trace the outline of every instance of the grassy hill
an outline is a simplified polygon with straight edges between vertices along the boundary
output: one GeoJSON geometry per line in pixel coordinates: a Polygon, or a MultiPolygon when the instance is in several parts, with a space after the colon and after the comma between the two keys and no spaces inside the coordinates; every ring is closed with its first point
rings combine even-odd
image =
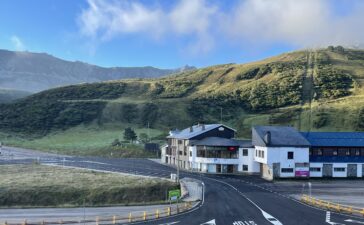
{"type": "Polygon", "coordinates": [[[330,47],[326,49],[306,50],[287,53],[260,61],[246,64],[229,64],[213,66],[157,79],[137,79],[76,85],[52,89],[28,97],[14,103],[0,106],[0,129],[7,140],[13,140],[21,134],[23,139],[51,137],[55,133],[65,134],[76,127],[83,127],[93,133],[130,126],[138,129],[145,128],[148,124],[162,137],[161,132],[165,132],[172,128],[181,128],[198,122],[207,123],[220,121],[221,109],[223,122],[237,128],[239,137],[250,138],[250,126],[258,124],[279,124],[292,125],[301,130],[364,130],[364,124],[364,50],[345,49],[341,47],[330,47]]]}

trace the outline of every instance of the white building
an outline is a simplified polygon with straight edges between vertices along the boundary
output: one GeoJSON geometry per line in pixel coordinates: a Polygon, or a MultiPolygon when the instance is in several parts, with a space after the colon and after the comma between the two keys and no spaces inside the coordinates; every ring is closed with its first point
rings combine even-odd
{"type": "Polygon", "coordinates": [[[255,147],[255,156],[254,160],[260,164],[260,172],[263,178],[271,180],[277,178],[309,177],[309,148],[310,144],[298,131],[291,127],[263,126],[255,126],[252,130],[252,143],[255,147]]]}
{"type": "Polygon", "coordinates": [[[235,130],[221,124],[209,124],[207,125],[196,125],[189,128],[171,133],[168,137],[168,145],[162,148],[162,162],[178,166],[183,169],[207,173],[244,173],[249,174],[260,173],[263,178],[270,180],[277,178],[298,178],[321,177],[364,177],[364,132],[313,132],[307,133],[299,132],[295,128],[287,126],[256,126],[252,128],[252,140],[238,140],[234,139],[235,130]]]}
{"type": "Polygon", "coordinates": [[[178,164],[180,168],[190,170],[209,173],[236,173],[240,172],[253,173],[259,172],[258,164],[252,160],[254,156],[254,148],[251,144],[251,141],[234,140],[235,130],[224,125],[220,124],[208,124],[206,125],[196,125],[181,131],[173,132],[167,138],[168,142],[168,146],[162,149],[162,162],[174,165],[178,164]]]}

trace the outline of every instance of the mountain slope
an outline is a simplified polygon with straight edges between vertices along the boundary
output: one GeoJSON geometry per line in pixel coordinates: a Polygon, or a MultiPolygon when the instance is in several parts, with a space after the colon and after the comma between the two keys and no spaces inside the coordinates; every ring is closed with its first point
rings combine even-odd
{"type": "Polygon", "coordinates": [[[239,135],[245,137],[249,136],[251,124],[284,124],[293,125],[302,130],[364,130],[364,90],[362,86],[364,79],[364,50],[334,48],[291,52],[257,62],[245,64],[233,64],[219,65],[181,73],[172,76],[154,79],[125,80],[76,85],[52,89],[31,96],[12,104],[0,106],[0,130],[46,134],[54,130],[65,129],[95,121],[98,126],[105,124],[130,124],[141,127],[149,125],[154,128],[165,130],[176,127],[183,127],[199,122],[219,122],[221,109],[223,122],[238,128],[239,135]]]}
{"type": "Polygon", "coordinates": [[[196,69],[193,67],[186,66],[178,69],[160,69],[148,66],[144,67],[121,67],[105,68],[76,61],[76,62],[65,61],[44,53],[15,52],[4,50],[0,50],[0,88],[14,89],[32,92],[36,92],[47,89],[65,85],[76,84],[87,82],[96,82],[129,78],[146,78],[159,77],[178,72],[196,69]]]}

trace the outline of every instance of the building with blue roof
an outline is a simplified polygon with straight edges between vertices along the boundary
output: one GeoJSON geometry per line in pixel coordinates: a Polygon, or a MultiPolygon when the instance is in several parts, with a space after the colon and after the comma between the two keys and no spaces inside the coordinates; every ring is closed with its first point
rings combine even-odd
{"type": "Polygon", "coordinates": [[[188,170],[210,173],[260,173],[263,178],[270,180],[278,178],[338,177],[364,177],[364,132],[301,132],[290,126],[252,126],[252,140],[234,140],[235,130],[222,124],[198,124],[185,129],[172,131],[167,138],[168,144],[162,151],[162,161],[179,167],[188,170]]]}

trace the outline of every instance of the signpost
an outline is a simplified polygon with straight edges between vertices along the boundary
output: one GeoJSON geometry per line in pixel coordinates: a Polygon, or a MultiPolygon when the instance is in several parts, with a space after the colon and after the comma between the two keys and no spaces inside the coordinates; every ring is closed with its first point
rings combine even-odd
{"type": "Polygon", "coordinates": [[[168,192],[168,199],[171,201],[176,201],[180,198],[181,194],[181,192],[178,188],[177,190],[172,190],[168,192]]]}

